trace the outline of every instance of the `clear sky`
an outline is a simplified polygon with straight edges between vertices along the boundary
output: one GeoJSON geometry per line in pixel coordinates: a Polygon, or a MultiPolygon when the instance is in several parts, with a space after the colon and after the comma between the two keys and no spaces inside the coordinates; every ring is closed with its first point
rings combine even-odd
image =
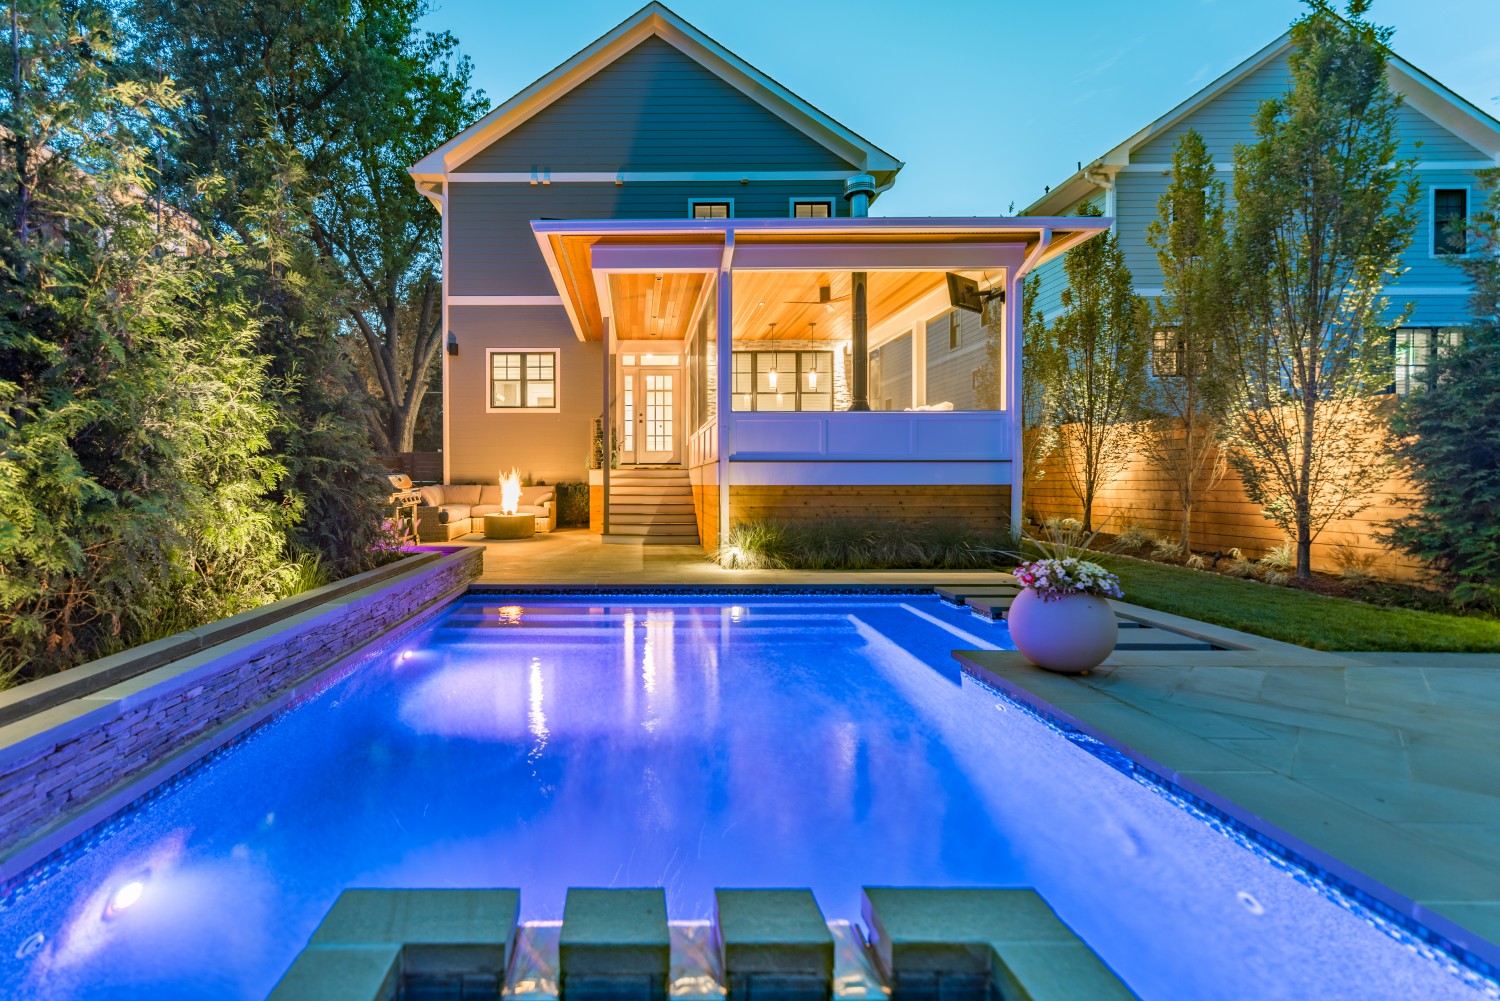
{"type": "MultiPolygon", "coordinates": [[[[875,212],[885,215],[988,215],[1022,208],[1076,170],[1076,163],[1097,157],[1280,35],[1303,8],[1296,0],[872,0],[857,4],[842,0],[670,0],[669,7],[735,53],[907,164],[894,187],[879,199],[875,212]]],[[[475,82],[498,104],[642,7],[644,0],[435,0],[426,26],[452,31],[475,64],[475,82]]],[[[1500,0],[1375,0],[1373,18],[1396,29],[1392,44],[1397,53],[1491,114],[1500,117],[1500,0]]]]}

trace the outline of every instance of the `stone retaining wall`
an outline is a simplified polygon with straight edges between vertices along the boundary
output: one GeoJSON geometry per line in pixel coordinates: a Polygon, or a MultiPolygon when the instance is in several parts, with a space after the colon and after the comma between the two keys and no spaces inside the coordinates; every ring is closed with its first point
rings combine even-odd
{"type": "Polygon", "coordinates": [[[84,697],[0,727],[0,855],[15,864],[17,850],[57,836],[90,807],[238,717],[268,703],[279,694],[440,601],[460,593],[482,572],[482,548],[466,547],[399,575],[84,697]]]}

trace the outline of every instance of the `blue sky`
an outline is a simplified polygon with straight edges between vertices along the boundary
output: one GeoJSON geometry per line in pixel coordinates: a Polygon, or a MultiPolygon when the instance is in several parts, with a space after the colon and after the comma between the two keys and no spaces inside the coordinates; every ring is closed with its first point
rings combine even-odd
{"type": "MultiPolygon", "coordinates": [[[[823,0],[671,0],[668,6],[724,45],[829,114],[907,162],[896,184],[877,204],[878,215],[988,215],[1023,207],[1074,171],[1077,161],[1093,159],[1278,36],[1303,9],[1296,0],[1168,0],[1016,2],[1010,0],[867,0],[862,4],[823,0]]],[[[563,0],[551,4],[510,0],[435,0],[427,27],[452,31],[475,64],[475,82],[498,104],[642,6],[634,0],[563,0]]],[[[1395,28],[1395,51],[1488,112],[1500,118],[1500,0],[1375,0],[1373,18],[1395,28]]]]}

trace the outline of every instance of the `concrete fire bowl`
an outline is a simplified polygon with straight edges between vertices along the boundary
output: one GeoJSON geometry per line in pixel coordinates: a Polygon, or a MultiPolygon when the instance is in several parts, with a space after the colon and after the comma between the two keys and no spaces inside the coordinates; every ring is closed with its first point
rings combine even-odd
{"type": "Polygon", "coordinates": [[[516,514],[490,514],[483,517],[483,533],[486,539],[511,540],[530,538],[535,534],[535,516],[528,513],[516,514]]]}

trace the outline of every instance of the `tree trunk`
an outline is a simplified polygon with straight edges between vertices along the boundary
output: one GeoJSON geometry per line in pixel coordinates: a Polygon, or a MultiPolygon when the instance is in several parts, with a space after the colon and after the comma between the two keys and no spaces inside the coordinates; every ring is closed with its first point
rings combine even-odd
{"type": "Polygon", "coordinates": [[[1191,542],[1191,525],[1192,503],[1190,495],[1183,501],[1181,516],[1180,541],[1183,557],[1190,555],[1192,551],[1191,542]]]}
{"type": "Polygon", "coordinates": [[[1082,521],[1082,531],[1089,534],[1092,530],[1091,524],[1093,496],[1092,490],[1088,490],[1083,500],[1082,521]]]}
{"type": "Polygon", "coordinates": [[[1311,579],[1310,558],[1311,537],[1310,526],[1305,517],[1299,513],[1297,526],[1296,577],[1302,580],[1311,579]]]}

